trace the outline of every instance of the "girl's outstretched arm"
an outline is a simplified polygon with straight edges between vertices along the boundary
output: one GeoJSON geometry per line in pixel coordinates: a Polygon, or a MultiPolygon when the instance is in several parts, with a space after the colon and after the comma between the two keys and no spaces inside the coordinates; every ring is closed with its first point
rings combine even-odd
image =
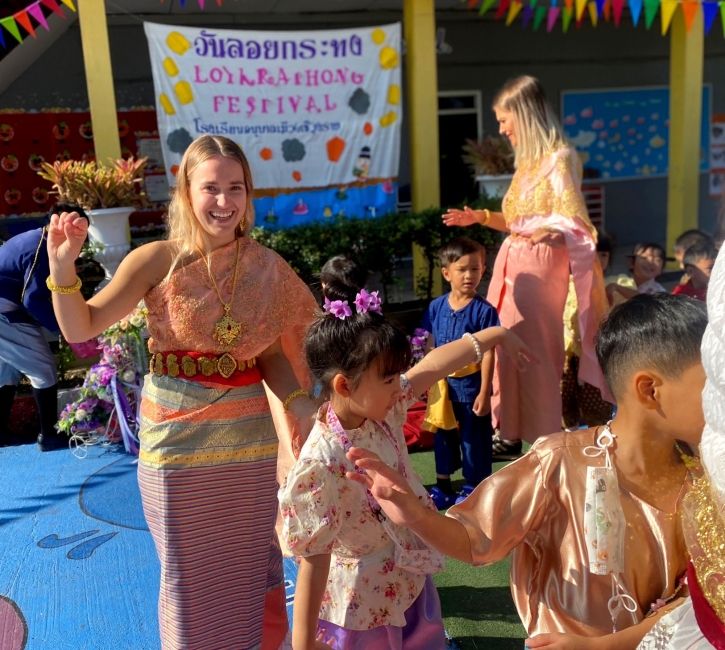
{"type": "Polygon", "coordinates": [[[320,608],[328,576],[331,554],[324,554],[305,557],[301,557],[298,570],[293,609],[293,621],[292,644],[293,650],[311,650],[327,647],[318,641],[316,637],[320,608]]]}
{"type": "MultiPolygon", "coordinates": [[[[415,395],[420,395],[438,380],[467,365],[478,360],[477,350],[472,340],[468,336],[436,348],[429,353],[406,373],[415,395]]],[[[522,371],[527,362],[537,362],[536,357],[517,335],[503,327],[497,326],[479,331],[472,335],[478,343],[482,354],[497,345],[502,347],[512,358],[522,371]]]]}
{"type": "Polygon", "coordinates": [[[465,562],[472,563],[469,537],[465,528],[459,521],[439,514],[425,506],[413,492],[405,479],[396,471],[387,465],[375,454],[365,449],[352,447],[347,453],[347,457],[359,467],[365,471],[365,475],[354,472],[347,472],[347,478],[360,483],[370,491],[391,521],[399,525],[410,528],[422,539],[440,552],[465,562]]]}

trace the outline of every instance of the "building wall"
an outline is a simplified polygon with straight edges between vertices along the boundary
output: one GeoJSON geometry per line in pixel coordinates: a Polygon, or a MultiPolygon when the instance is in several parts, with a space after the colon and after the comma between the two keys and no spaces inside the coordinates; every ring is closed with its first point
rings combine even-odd
{"type": "MultiPolygon", "coordinates": [[[[587,24],[563,34],[559,24],[552,33],[521,28],[520,19],[511,27],[487,17],[479,18],[475,12],[451,11],[438,13],[438,25],[452,51],[439,55],[439,90],[482,90],[484,107],[489,107],[494,92],[508,78],[525,73],[540,77],[557,111],[562,90],[614,87],[667,85],[669,72],[669,38],[660,36],[659,15],[651,30],[633,28],[626,15],[620,29],[605,23],[595,29],[587,24]]],[[[55,107],[88,108],[79,29],[77,21],[22,75],[0,95],[0,108],[39,110],[55,107]]],[[[619,245],[641,240],[665,241],[666,201],[666,178],[611,182],[606,184],[606,228],[617,237],[619,245]]],[[[154,97],[148,49],[140,19],[127,16],[113,16],[109,18],[111,52],[118,107],[153,105],[154,97]]],[[[401,12],[350,12],[338,14],[252,15],[206,14],[144,17],[151,21],[245,29],[310,29],[365,25],[403,20],[401,12]]],[[[725,42],[718,24],[706,39],[705,82],[713,84],[713,113],[725,113],[725,42]]],[[[720,201],[708,197],[707,175],[701,175],[699,225],[706,230],[714,229],[720,201]]],[[[404,134],[401,168],[401,184],[409,182],[406,138],[404,134]]],[[[484,110],[484,131],[491,132],[497,129],[491,111],[484,110]]]]}

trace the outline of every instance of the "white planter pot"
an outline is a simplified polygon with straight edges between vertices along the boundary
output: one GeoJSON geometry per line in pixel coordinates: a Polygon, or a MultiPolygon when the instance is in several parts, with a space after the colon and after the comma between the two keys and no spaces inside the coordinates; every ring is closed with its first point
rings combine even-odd
{"type": "Polygon", "coordinates": [[[513,177],[512,173],[503,175],[477,175],[475,178],[479,186],[479,194],[485,193],[489,198],[502,198],[507,191],[513,177]]]}
{"type": "Polygon", "coordinates": [[[130,235],[129,216],[134,210],[133,206],[113,208],[99,209],[88,211],[89,221],[89,238],[91,242],[98,242],[104,248],[93,256],[104,269],[105,277],[99,287],[108,283],[123,259],[130,249],[130,235]]]}

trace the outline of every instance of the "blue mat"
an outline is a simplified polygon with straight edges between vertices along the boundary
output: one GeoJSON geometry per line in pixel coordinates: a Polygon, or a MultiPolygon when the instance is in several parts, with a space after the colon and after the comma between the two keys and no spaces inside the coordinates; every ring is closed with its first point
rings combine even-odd
{"type": "MultiPolygon", "coordinates": [[[[35,445],[0,448],[0,475],[2,482],[0,501],[0,649],[5,650],[104,650],[155,650],[159,648],[157,618],[159,567],[155,550],[142,513],[134,459],[117,446],[91,448],[87,457],[81,461],[66,450],[40,453],[35,445]]],[[[296,566],[292,560],[285,560],[286,588],[290,621],[296,566]]]]}

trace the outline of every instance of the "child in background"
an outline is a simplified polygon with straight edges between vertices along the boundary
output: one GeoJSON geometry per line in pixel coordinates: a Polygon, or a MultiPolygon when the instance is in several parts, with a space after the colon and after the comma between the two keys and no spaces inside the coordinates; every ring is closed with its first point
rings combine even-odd
{"type": "MultiPolygon", "coordinates": [[[[436,485],[431,490],[432,500],[439,509],[446,508],[463,499],[485,478],[492,473],[492,443],[493,433],[490,401],[494,359],[493,349],[485,353],[481,364],[470,364],[460,368],[431,387],[423,428],[434,431],[434,451],[436,471],[436,485]],[[463,469],[464,485],[457,496],[453,490],[450,476],[459,468],[463,469]]],[[[438,253],[443,277],[451,286],[451,291],[433,300],[424,315],[422,328],[430,332],[429,347],[437,347],[459,339],[465,332],[473,333],[499,324],[497,312],[477,291],[485,269],[485,249],[480,243],[465,237],[460,237],[443,246],[438,253]]]]}
{"type": "Polygon", "coordinates": [[[685,231],[677,237],[673,246],[675,259],[681,269],[684,269],[684,254],[689,247],[695,244],[708,244],[713,245],[713,240],[711,236],[704,232],[698,229],[690,229],[685,231]]]}
{"type": "MultiPolygon", "coordinates": [[[[564,331],[565,359],[561,382],[562,410],[562,426],[568,430],[576,430],[582,425],[594,426],[604,424],[611,418],[613,406],[603,398],[598,388],[586,382],[580,383],[578,378],[581,350],[578,307],[573,280],[570,276],[570,284],[564,311],[564,331]]],[[[596,251],[603,273],[606,273],[610,261],[613,245],[611,237],[603,232],[597,232],[596,251]]]]}
{"type": "Polygon", "coordinates": [[[706,300],[707,289],[715,260],[716,252],[712,242],[702,241],[690,246],[685,252],[682,261],[687,281],[676,286],[673,290],[673,295],[686,295],[704,301],[706,300]]]}
{"type": "MultiPolygon", "coordinates": [[[[701,395],[705,377],[700,358],[700,346],[708,315],[701,302],[664,293],[638,296],[614,308],[600,330],[596,346],[598,358],[618,406],[615,418],[604,427],[547,435],[538,439],[527,454],[487,478],[465,501],[452,507],[445,516],[426,510],[402,477],[367,449],[354,448],[347,454],[365,474],[349,471],[347,477],[367,487],[392,521],[409,529],[443,553],[472,564],[490,564],[511,554],[511,589],[516,608],[530,636],[551,632],[598,636],[633,626],[649,614],[654,625],[658,605],[676,598],[687,563],[687,553],[676,512],[677,502],[688,472],[675,445],[679,439],[696,446],[704,424],[701,395]]],[[[585,640],[571,647],[589,648],[585,640]]]]}
{"type": "Polygon", "coordinates": [[[650,242],[635,244],[631,257],[630,268],[631,276],[622,274],[613,278],[607,278],[606,290],[610,305],[615,305],[639,294],[650,294],[666,292],[666,289],[655,280],[662,273],[665,262],[665,252],[663,247],[658,244],[650,242]]]}
{"type": "Polygon", "coordinates": [[[409,489],[423,509],[433,508],[424,487],[413,473],[401,429],[408,405],[434,382],[466,364],[481,361],[484,352],[499,343],[521,364],[527,357],[526,348],[515,335],[498,326],[469,335],[433,351],[402,376],[412,356],[406,335],[382,316],[378,294],[361,290],[353,300],[325,300],[325,313],[309,329],[304,347],[310,371],[323,388],[323,398],[330,399],[320,407],[312,430],[279,495],[286,544],[300,560],[294,604],[292,643],[295,650],[308,650],[325,643],[334,648],[362,648],[374,650],[444,650],[445,641],[438,597],[430,575],[442,568],[442,557],[407,529],[385,517],[372,495],[346,479],[346,472],[355,468],[345,455],[352,445],[370,447],[408,480],[409,489]]]}
{"type": "Polygon", "coordinates": [[[319,279],[323,295],[333,300],[340,299],[345,300],[352,289],[353,293],[365,286],[368,274],[365,269],[349,258],[343,255],[338,255],[329,259],[322,267],[319,273],[319,279]]]}

